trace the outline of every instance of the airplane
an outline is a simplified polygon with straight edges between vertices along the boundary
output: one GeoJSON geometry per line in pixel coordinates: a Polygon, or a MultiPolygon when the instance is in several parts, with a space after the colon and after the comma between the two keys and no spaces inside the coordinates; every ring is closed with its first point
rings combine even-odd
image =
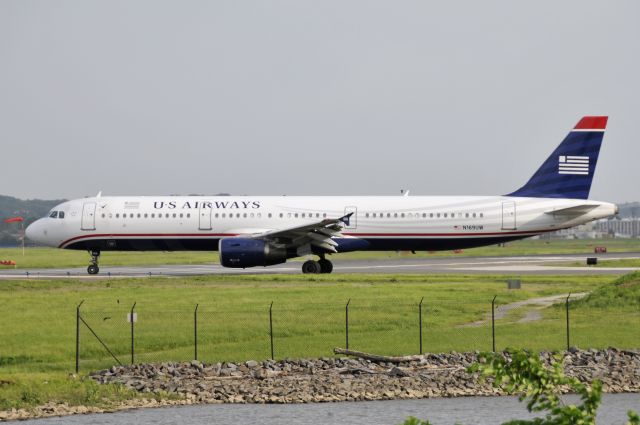
{"type": "Polygon", "coordinates": [[[41,244],[66,249],[87,250],[91,256],[87,272],[92,275],[99,273],[98,261],[101,251],[219,251],[220,265],[232,268],[245,268],[281,264],[294,257],[317,256],[318,260],[309,259],[301,265],[304,274],[332,273],[333,267],[328,255],[362,250],[377,251],[430,251],[463,249],[507,242],[568,228],[617,214],[619,208],[613,203],[588,200],[589,193],[608,116],[584,116],[524,186],[504,196],[148,196],[100,196],[68,201],[55,206],[47,216],[32,223],[26,230],[26,237],[41,244]]]}

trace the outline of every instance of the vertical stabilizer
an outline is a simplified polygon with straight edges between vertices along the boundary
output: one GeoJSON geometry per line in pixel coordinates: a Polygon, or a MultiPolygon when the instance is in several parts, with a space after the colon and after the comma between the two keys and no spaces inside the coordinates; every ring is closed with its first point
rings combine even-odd
{"type": "Polygon", "coordinates": [[[507,196],[556,198],[588,199],[591,185],[608,118],[607,116],[584,116],[525,185],[507,196]]]}

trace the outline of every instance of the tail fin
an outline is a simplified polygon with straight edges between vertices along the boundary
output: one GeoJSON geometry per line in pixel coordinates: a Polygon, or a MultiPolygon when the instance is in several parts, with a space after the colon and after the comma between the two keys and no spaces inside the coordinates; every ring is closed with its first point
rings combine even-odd
{"type": "Polygon", "coordinates": [[[562,142],[525,185],[507,196],[532,197],[559,198],[588,199],[588,197],[596,165],[608,118],[607,116],[584,116],[562,142]]]}

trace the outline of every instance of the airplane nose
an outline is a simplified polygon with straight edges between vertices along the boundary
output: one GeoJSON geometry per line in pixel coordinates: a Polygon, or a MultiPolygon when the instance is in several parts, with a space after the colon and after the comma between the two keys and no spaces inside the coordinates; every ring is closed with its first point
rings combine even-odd
{"type": "Polygon", "coordinates": [[[40,237],[44,236],[42,223],[42,219],[38,219],[27,227],[25,231],[26,237],[32,241],[39,242],[40,237]]]}

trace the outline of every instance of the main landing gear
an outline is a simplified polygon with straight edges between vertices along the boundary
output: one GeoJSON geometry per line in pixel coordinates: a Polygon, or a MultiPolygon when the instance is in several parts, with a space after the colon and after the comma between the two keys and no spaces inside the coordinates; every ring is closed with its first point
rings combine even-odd
{"type": "Polygon", "coordinates": [[[325,258],[321,258],[321,259],[317,261],[311,260],[305,261],[302,266],[302,272],[305,274],[318,274],[331,273],[333,269],[333,265],[331,261],[330,261],[325,258]]]}
{"type": "Polygon", "coordinates": [[[100,255],[100,251],[90,251],[91,258],[90,263],[90,264],[87,269],[88,274],[93,275],[94,275],[98,274],[99,270],[98,261],[100,255]]]}

